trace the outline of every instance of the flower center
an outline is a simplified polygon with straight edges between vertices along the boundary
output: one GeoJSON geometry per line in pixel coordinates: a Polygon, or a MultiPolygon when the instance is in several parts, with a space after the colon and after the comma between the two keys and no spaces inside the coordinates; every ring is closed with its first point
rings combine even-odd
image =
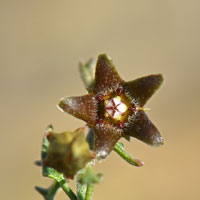
{"type": "Polygon", "coordinates": [[[104,112],[105,117],[110,117],[115,120],[121,120],[122,116],[124,115],[128,108],[123,102],[124,101],[122,101],[120,96],[118,96],[113,98],[112,98],[108,100],[105,100],[104,103],[105,114],[104,112]]]}

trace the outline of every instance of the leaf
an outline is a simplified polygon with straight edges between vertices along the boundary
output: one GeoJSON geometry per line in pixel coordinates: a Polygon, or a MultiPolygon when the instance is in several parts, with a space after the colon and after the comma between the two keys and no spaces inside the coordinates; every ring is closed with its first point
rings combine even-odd
{"type": "Polygon", "coordinates": [[[95,66],[93,62],[93,59],[89,59],[86,63],[79,63],[79,69],[82,80],[83,81],[86,88],[89,93],[93,91],[94,84],[95,70],[95,66]]]}
{"type": "Polygon", "coordinates": [[[140,167],[144,165],[144,163],[143,162],[139,160],[134,158],[125,151],[123,143],[119,142],[114,146],[114,151],[121,157],[130,164],[134,166],[140,167]]]}
{"type": "Polygon", "coordinates": [[[60,188],[60,184],[58,182],[54,181],[50,186],[49,188],[44,188],[37,186],[35,188],[44,198],[46,200],[53,200],[56,194],[60,188]]]}

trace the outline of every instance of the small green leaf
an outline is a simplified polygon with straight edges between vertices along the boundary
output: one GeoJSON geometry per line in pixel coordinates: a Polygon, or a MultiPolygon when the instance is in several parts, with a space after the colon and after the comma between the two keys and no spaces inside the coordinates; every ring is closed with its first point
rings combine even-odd
{"type": "Polygon", "coordinates": [[[33,163],[37,166],[42,166],[42,161],[40,160],[38,160],[33,163]]]}
{"type": "Polygon", "coordinates": [[[125,151],[123,143],[119,142],[114,146],[114,151],[121,157],[130,164],[134,166],[136,166],[140,167],[144,165],[144,163],[143,162],[139,160],[134,158],[125,151]]]}
{"type": "Polygon", "coordinates": [[[37,186],[35,188],[44,198],[46,200],[53,200],[60,187],[60,184],[58,182],[54,181],[49,188],[45,189],[47,188],[44,188],[37,186]]]}
{"type": "Polygon", "coordinates": [[[35,188],[44,198],[45,200],[46,198],[46,196],[48,192],[48,189],[37,186],[35,186],[35,188]]]}
{"type": "Polygon", "coordinates": [[[85,86],[89,93],[93,91],[94,84],[95,70],[95,66],[93,62],[93,59],[89,59],[91,60],[87,60],[89,61],[85,63],[79,63],[79,69],[82,80],[83,81],[85,86]]]}
{"type": "Polygon", "coordinates": [[[92,128],[90,128],[88,133],[86,139],[89,144],[90,148],[90,150],[94,150],[94,132],[92,128]]]}

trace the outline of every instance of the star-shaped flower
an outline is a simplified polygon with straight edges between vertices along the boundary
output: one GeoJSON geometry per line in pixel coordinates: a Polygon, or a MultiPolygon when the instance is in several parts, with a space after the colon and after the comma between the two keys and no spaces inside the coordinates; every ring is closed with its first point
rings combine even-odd
{"type": "Polygon", "coordinates": [[[143,107],[148,100],[160,86],[163,81],[163,78],[161,74],[151,75],[126,82],[119,76],[111,60],[104,54],[98,56],[96,67],[95,80],[92,92],[86,95],[77,97],[65,97],[61,99],[58,105],[61,110],[85,121],[89,127],[94,130],[94,150],[97,156],[101,158],[106,157],[112,150],[114,146],[121,137],[126,136],[132,136],[150,145],[157,146],[163,144],[163,139],[158,130],[145,114],[145,110],[143,107]]]}

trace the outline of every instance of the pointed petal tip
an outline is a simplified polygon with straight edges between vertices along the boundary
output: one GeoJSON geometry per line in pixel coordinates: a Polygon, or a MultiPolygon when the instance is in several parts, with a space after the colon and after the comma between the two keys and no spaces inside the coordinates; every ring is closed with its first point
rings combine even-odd
{"type": "Polygon", "coordinates": [[[147,81],[147,83],[153,85],[151,86],[156,87],[153,89],[158,89],[163,82],[164,80],[163,75],[160,73],[156,74],[154,74],[144,77],[144,80],[147,81]],[[145,79],[146,77],[146,80],[145,79]]]}
{"type": "Polygon", "coordinates": [[[156,78],[158,83],[159,81],[160,85],[162,84],[164,80],[163,75],[159,73],[159,74],[152,75],[155,76],[155,80],[156,78]]]}
{"type": "Polygon", "coordinates": [[[68,98],[62,98],[59,100],[59,104],[58,102],[57,108],[63,112],[66,111],[64,109],[67,104],[67,103],[66,99],[68,98]]]}
{"type": "Polygon", "coordinates": [[[101,59],[108,60],[112,60],[111,57],[107,56],[107,54],[105,53],[103,53],[98,56],[98,60],[101,59]]]}
{"type": "Polygon", "coordinates": [[[115,145],[122,136],[122,133],[120,129],[116,129],[116,128],[109,124],[101,123],[103,124],[97,124],[94,128],[94,150],[96,154],[96,157],[98,161],[104,160],[110,153],[113,149],[115,145]]]}
{"type": "Polygon", "coordinates": [[[94,89],[93,91],[95,94],[100,93],[106,94],[110,92],[111,91],[116,91],[120,84],[121,84],[122,80],[119,75],[112,61],[112,59],[105,54],[100,54],[98,57],[96,65],[95,80],[94,89]]]}
{"type": "Polygon", "coordinates": [[[76,101],[75,97],[64,97],[60,99],[58,105],[57,104],[58,109],[62,111],[62,112],[66,112],[72,114],[73,114],[72,109],[76,108],[78,102],[76,101]]]}
{"type": "Polygon", "coordinates": [[[160,135],[154,135],[152,142],[152,146],[158,147],[164,144],[164,141],[162,136],[160,135]]]}
{"type": "Polygon", "coordinates": [[[161,74],[152,74],[154,75],[150,75],[150,78],[152,87],[153,89],[153,86],[155,91],[159,89],[162,84],[164,80],[163,75],[161,74]]]}
{"type": "Polygon", "coordinates": [[[145,113],[144,111],[139,111],[135,117],[134,122],[130,121],[128,125],[125,130],[125,134],[136,138],[144,142],[149,145],[154,146],[159,146],[163,144],[163,138],[160,133],[159,131],[154,124],[153,124],[145,113]]]}
{"type": "Polygon", "coordinates": [[[96,153],[96,157],[99,162],[102,162],[109,154],[109,150],[100,150],[96,153]]]}
{"type": "Polygon", "coordinates": [[[97,107],[97,103],[93,94],[91,94],[93,93],[82,96],[72,97],[65,97],[59,100],[58,107],[62,112],[66,112],[69,114],[73,115],[73,116],[82,120],[86,122],[90,125],[94,125],[95,121],[96,123],[97,107]]]}
{"type": "Polygon", "coordinates": [[[162,74],[154,74],[146,76],[134,80],[132,81],[124,82],[124,88],[126,93],[128,97],[135,100],[139,106],[144,106],[146,103],[154,93],[158,90],[161,85],[163,81],[163,77],[162,74]]]}

